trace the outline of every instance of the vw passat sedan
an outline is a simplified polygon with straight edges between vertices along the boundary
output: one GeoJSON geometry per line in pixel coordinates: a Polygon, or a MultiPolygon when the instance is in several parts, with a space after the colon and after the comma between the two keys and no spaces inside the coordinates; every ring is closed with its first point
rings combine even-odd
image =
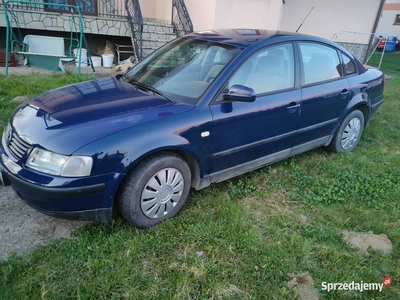
{"type": "Polygon", "coordinates": [[[3,133],[0,166],[4,184],[9,185],[31,206],[47,214],[64,218],[110,222],[113,208],[116,204],[123,217],[136,226],[149,227],[177,214],[184,204],[191,187],[198,189],[315,148],[325,146],[335,152],[351,151],[355,148],[366,125],[376,113],[383,100],[384,76],[379,70],[366,68],[343,48],[325,39],[285,32],[235,29],[198,32],[177,39],[156,51],[123,75],[71,85],[41,94],[17,108],[11,117],[3,133]]]}

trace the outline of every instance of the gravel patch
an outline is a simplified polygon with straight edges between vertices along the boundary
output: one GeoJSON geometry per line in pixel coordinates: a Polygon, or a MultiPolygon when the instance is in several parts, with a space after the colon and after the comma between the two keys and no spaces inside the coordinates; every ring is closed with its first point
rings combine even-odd
{"type": "Polygon", "coordinates": [[[49,241],[61,238],[68,238],[74,230],[89,223],[89,222],[63,220],[54,218],[43,214],[36,211],[23,202],[10,187],[0,186],[0,259],[6,260],[14,251],[18,255],[24,254],[32,250],[38,245],[47,244],[49,241]]]}

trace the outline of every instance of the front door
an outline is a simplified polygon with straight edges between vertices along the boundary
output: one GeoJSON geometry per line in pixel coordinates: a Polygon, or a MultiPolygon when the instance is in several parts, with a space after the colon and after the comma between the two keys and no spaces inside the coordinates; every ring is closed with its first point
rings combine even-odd
{"type": "Polygon", "coordinates": [[[236,83],[254,89],[257,96],[255,102],[225,102],[217,101],[210,107],[213,117],[212,144],[212,165],[213,181],[219,181],[237,175],[290,156],[292,143],[295,136],[300,109],[301,94],[300,89],[295,88],[293,48],[291,42],[266,48],[252,55],[233,75],[230,79],[225,92],[236,83]]]}

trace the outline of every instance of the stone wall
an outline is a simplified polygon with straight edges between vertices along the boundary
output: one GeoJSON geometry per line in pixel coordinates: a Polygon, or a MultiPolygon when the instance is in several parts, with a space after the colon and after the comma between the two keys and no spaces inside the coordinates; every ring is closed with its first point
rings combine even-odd
{"type": "MultiPolygon", "coordinates": [[[[71,14],[47,12],[23,11],[14,11],[19,24],[18,28],[56,31],[69,32],[71,31],[71,27],[79,33],[79,19],[76,14],[72,20],[71,14]]],[[[125,37],[130,37],[129,25],[127,19],[111,18],[104,18],[92,16],[84,16],[83,23],[84,33],[91,34],[96,34],[125,37]]],[[[0,18],[0,27],[6,27],[5,18],[0,18]]],[[[18,27],[15,21],[12,22],[13,27],[18,27]]],[[[3,10],[0,10],[0,14],[3,14],[3,10]]]]}
{"type": "Polygon", "coordinates": [[[340,42],[336,41],[337,44],[339,44],[347,50],[357,58],[360,62],[365,63],[365,59],[367,58],[367,54],[368,46],[367,44],[349,43],[345,42],[340,42]]]}

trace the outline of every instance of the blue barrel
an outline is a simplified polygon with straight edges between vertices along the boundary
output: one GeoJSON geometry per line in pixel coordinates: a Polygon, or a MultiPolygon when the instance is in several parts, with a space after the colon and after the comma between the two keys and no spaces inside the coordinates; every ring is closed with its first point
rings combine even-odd
{"type": "Polygon", "coordinates": [[[389,36],[387,40],[385,51],[388,52],[396,51],[395,50],[396,46],[397,38],[396,36],[389,36]]]}

